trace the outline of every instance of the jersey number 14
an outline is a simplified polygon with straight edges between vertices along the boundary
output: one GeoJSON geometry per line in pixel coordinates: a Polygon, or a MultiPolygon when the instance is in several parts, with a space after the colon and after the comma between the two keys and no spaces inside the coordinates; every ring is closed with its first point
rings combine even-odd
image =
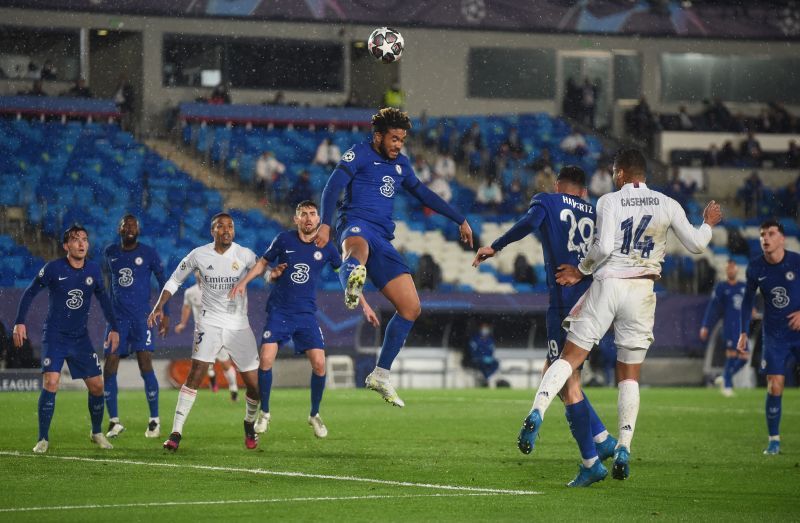
{"type": "Polygon", "coordinates": [[[641,252],[642,258],[649,258],[650,253],[654,246],[652,236],[643,236],[646,229],[652,219],[652,215],[643,215],[634,233],[633,229],[634,221],[633,217],[628,218],[621,223],[620,228],[624,233],[622,245],[620,251],[623,254],[629,254],[631,249],[631,244],[633,241],[633,248],[641,252]]]}

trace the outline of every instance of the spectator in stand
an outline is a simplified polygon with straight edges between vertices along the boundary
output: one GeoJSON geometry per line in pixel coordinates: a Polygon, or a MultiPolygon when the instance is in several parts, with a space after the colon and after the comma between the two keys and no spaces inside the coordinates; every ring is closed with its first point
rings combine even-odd
{"type": "Polygon", "coordinates": [[[474,334],[469,342],[470,358],[472,365],[480,370],[484,378],[484,386],[495,387],[495,382],[493,378],[499,367],[499,361],[494,357],[495,347],[495,342],[492,333],[492,326],[486,322],[482,322],[478,333],[474,334]]]}
{"type": "Polygon", "coordinates": [[[788,217],[796,220],[800,214],[800,199],[798,198],[800,191],[800,175],[798,178],[778,190],[775,195],[776,205],[776,214],[781,217],[788,217]]]}
{"type": "Polygon", "coordinates": [[[134,94],[133,89],[125,73],[119,75],[116,89],[113,97],[115,104],[122,115],[121,124],[122,129],[126,131],[131,131],[134,108],[134,94]]]}
{"type": "Polygon", "coordinates": [[[481,130],[479,125],[477,122],[473,122],[470,128],[462,135],[460,143],[460,150],[461,158],[465,158],[469,159],[473,152],[477,151],[481,152],[484,148],[484,142],[481,130]]]}
{"type": "Polygon", "coordinates": [[[764,187],[757,171],[752,171],[749,177],[745,180],[744,184],[737,192],[737,198],[744,203],[744,210],[746,217],[758,217],[760,207],[763,200],[763,191],[764,187]]]}
{"type": "Polygon", "coordinates": [[[543,148],[539,156],[534,159],[530,166],[534,173],[537,174],[546,168],[552,169],[553,167],[549,149],[543,148]]]}
{"type": "Polygon", "coordinates": [[[337,165],[340,160],[342,155],[339,147],[331,141],[330,137],[326,137],[318,146],[314,158],[313,163],[331,169],[337,165]]]}
{"type": "Polygon", "coordinates": [[[289,192],[288,201],[292,208],[295,208],[298,203],[306,201],[313,201],[313,189],[310,180],[310,176],[307,170],[302,170],[289,192]]]}
{"type": "Polygon", "coordinates": [[[691,117],[687,111],[686,106],[682,105],[679,108],[678,116],[681,130],[694,130],[695,126],[693,121],[691,117]]]}
{"type": "Polygon", "coordinates": [[[534,194],[541,193],[550,193],[554,192],[555,188],[556,175],[551,167],[547,166],[536,173],[534,180],[534,194]]]}
{"type": "Polygon", "coordinates": [[[717,145],[713,143],[709,146],[709,149],[706,153],[703,160],[703,165],[707,167],[715,167],[721,165],[721,154],[717,145]]]}
{"type": "Polygon", "coordinates": [[[33,82],[31,90],[27,91],[22,91],[18,93],[19,95],[32,96],[48,96],[48,94],[43,90],[43,86],[42,81],[37,79],[33,82]]]}
{"type": "Polygon", "coordinates": [[[90,88],[86,84],[86,80],[82,78],[79,78],[71,89],[65,94],[70,97],[83,98],[92,98],[92,94],[90,88]]]}
{"type": "Polygon", "coordinates": [[[456,175],[456,165],[455,161],[451,155],[441,151],[437,156],[434,166],[433,172],[448,181],[454,179],[456,175]]]}
{"type": "Polygon", "coordinates": [[[712,103],[705,99],[703,103],[705,107],[704,116],[706,120],[708,129],[712,131],[728,131],[731,127],[731,113],[719,98],[715,97],[712,103]]]}
{"type": "Polygon", "coordinates": [[[738,156],[734,148],[732,141],[728,140],[723,143],[723,146],[718,157],[720,158],[719,163],[720,166],[732,166],[738,161],[738,156]]]}
{"type": "Polygon", "coordinates": [[[500,179],[502,179],[504,171],[508,168],[511,160],[510,151],[508,144],[502,143],[496,155],[491,158],[489,162],[488,175],[500,179]]]}
{"type": "Polygon", "coordinates": [[[275,185],[285,171],[285,165],[276,159],[272,151],[266,151],[257,159],[255,167],[255,178],[257,187],[263,191],[267,200],[272,199],[275,185]]]}
{"type": "Polygon", "coordinates": [[[496,178],[490,178],[486,177],[477,188],[476,196],[476,200],[482,212],[497,212],[503,201],[502,189],[496,178]]]}
{"type": "Polygon", "coordinates": [[[44,64],[41,70],[41,80],[57,80],[57,69],[53,63],[51,59],[47,59],[44,64]]]}
{"type": "Polygon", "coordinates": [[[520,253],[515,258],[513,266],[513,280],[517,283],[526,283],[534,286],[537,282],[535,272],[532,266],[528,262],[524,255],[520,253]]]}
{"type": "Polygon", "coordinates": [[[751,166],[760,166],[763,153],[759,142],[752,131],[748,131],[746,139],[742,141],[740,148],[741,157],[751,166]]]}
{"type": "Polygon", "coordinates": [[[611,165],[607,165],[603,166],[599,166],[592,176],[588,189],[589,195],[595,199],[614,190],[614,184],[611,169],[611,165]]]}
{"type": "Polygon", "coordinates": [[[520,139],[518,130],[516,126],[511,126],[508,134],[505,141],[501,145],[501,150],[503,145],[507,148],[508,152],[518,158],[522,156],[524,152],[524,148],[522,144],[520,139]]]}
{"type": "Polygon", "coordinates": [[[405,94],[401,88],[399,83],[395,81],[384,94],[383,107],[393,107],[401,110],[404,108],[405,94]]]}
{"type": "Polygon", "coordinates": [[[509,186],[502,205],[502,212],[506,214],[520,214],[526,210],[527,204],[521,182],[518,178],[515,177],[509,186]]]}
{"type": "Polygon", "coordinates": [[[418,290],[428,290],[433,291],[437,289],[441,283],[442,279],[440,266],[434,260],[430,254],[426,253],[419,257],[418,267],[413,276],[414,281],[418,290]]]}
{"type": "Polygon", "coordinates": [[[593,129],[595,128],[595,121],[596,105],[599,88],[598,79],[593,84],[587,76],[581,88],[581,99],[582,123],[583,123],[593,129]]]}
{"type": "Polygon", "coordinates": [[[800,168],[800,148],[798,148],[797,142],[793,139],[789,141],[788,150],[786,154],[786,167],[794,169],[800,168]]]}
{"type": "Polygon", "coordinates": [[[784,133],[789,133],[793,131],[793,117],[786,109],[783,103],[779,102],[768,102],[769,113],[772,120],[771,128],[773,132],[784,133]]]}
{"type": "Polygon", "coordinates": [[[27,68],[26,79],[37,80],[41,79],[41,71],[37,65],[33,61],[29,61],[27,68]]]}
{"type": "Polygon", "coordinates": [[[561,150],[567,153],[580,157],[584,156],[587,152],[587,144],[584,137],[577,129],[573,129],[571,134],[565,137],[562,141],[560,145],[561,150]]]}
{"type": "Polygon", "coordinates": [[[772,128],[773,124],[772,116],[767,108],[762,108],[756,120],[755,128],[760,132],[764,133],[773,132],[772,128]]]}
{"type": "Polygon", "coordinates": [[[419,180],[423,183],[427,184],[431,181],[432,173],[432,169],[423,155],[419,154],[414,159],[414,163],[413,168],[414,172],[419,180]]]}
{"type": "Polygon", "coordinates": [[[208,101],[209,104],[214,105],[220,105],[231,104],[231,99],[228,87],[224,84],[220,83],[217,87],[214,88],[208,101]]]}
{"type": "Polygon", "coordinates": [[[570,77],[567,81],[564,96],[562,103],[562,111],[565,116],[576,120],[580,119],[581,106],[582,90],[577,84],[574,78],[570,77]]]}
{"type": "Polygon", "coordinates": [[[675,165],[672,169],[671,177],[664,193],[678,202],[684,210],[688,212],[687,207],[688,202],[692,199],[697,187],[696,183],[688,184],[680,177],[680,168],[675,165]]]}
{"type": "MultiPolygon", "coordinates": [[[[434,173],[432,173],[430,181],[427,185],[428,188],[448,204],[452,197],[452,191],[449,183],[445,178],[434,173]]],[[[425,216],[430,216],[435,212],[425,206],[424,210],[425,216]]]]}
{"type": "Polygon", "coordinates": [[[268,102],[267,105],[281,106],[286,105],[285,95],[283,91],[277,91],[274,96],[273,99],[268,102]]]}
{"type": "Polygon", "coordinates": [[[652,136],[657,128],[656,119],[650,108],[646,99],[643,95],[632,111],[631,122],[631,130],[634,135],[648,142],[652,141],[652,136]]]}
{"type": "Polygon", "coordinates": [[[468,156],[468,171],[471,177],[478,176],[484,173],[484,165],[485,156],[483,151],[479,149],[475,149],[470,152],[468,156]]]}

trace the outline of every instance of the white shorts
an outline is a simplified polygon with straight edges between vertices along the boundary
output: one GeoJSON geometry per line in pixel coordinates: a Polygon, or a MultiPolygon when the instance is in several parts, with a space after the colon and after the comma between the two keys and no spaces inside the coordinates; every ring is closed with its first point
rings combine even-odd
{"type": "Polygon", "coordinates": [[[567,332],[567,340],[588,351],[595,346],[613,323],[618,361],[632,364],[643,363],[647,350],[653,341],[653,332],[656,298],[653,288],[654,283],[651,279],[641,278],[624,279],[610,278],[602,280],[595,280],[573,308],[563,324],[567,332]]]}
{"type": "Polygon", "coordinates": [[[212,326],[196,325],[192,359],[213,364],[216,359],[226,360],[225,353],[229,354],[240,373],[257,369],[259,365],[259,357],[254,334],[251,328],[233,330],[212,326]]]}
{"type": "Polygon", "coordinates": [[[217,361],[224,362],[228,362],[231,358],[230,354],[227,350],[223,348],[217,355],[216,357],[217,361]]]}

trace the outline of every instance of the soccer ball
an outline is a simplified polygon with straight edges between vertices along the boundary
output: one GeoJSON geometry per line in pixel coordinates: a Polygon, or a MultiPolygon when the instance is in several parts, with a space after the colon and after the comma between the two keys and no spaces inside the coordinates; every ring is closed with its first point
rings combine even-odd
{"type": "Polygon", "coordinates": [[[367,41],[369,52],[375,59],[387,64],[398,61],[401,57],[404,47],[404,40],[401,34],[397,30],[386,27],[381,27],[372,32],[367,41]]]}

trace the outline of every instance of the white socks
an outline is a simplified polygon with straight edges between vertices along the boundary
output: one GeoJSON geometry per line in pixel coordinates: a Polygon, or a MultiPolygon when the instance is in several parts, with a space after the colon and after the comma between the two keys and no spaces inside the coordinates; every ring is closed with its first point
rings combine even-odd
{"type": "Polygon", "coordinates": [[[245,422],[255,422],[256,418],[258,412],[259,400],[255,400],[245,395],[246,412],[245,417],[245,422]]]}
{"type": "Polygon", "coordinates": [[[190,412],[196,397],[197,391],[184,385],[180,389],[174,417],[172,432],[182,433],[184,424],[190,412]]]}
{"type": "Polygon", "coordinates": [[[543,420],[545,412],[571,375],[573,371],[571,365],[565,360],[558,358],[549,368],[543,377],[535,397],[531,410],[539,410],[543,420]]]}
{"type": "Polygon", "coordinates": [[[238,391],[237,377],[235,368],[232,366],[225,370],[224,369],[224,374],[228,384],[229,391],[234,392],[238,391]]]}
{"type": "Polygon", "coordinates": [[[390,371],[386,369],[379,367],[376,366],[372,373],[374,377],[380,380],[388,380],[390,376],[390,371]]]}
{"type": "Polygon", "coordinates": [[[603,431],[593,436],[593,441],[596,443],[601,443],[606,440],[609,436],[609,434],[607,430],[603,430],[603,431]]]}
{"type": "Polygon", "coordinates": [[[640,403],[639,384],[634,380],[622,380],[618,385],[618,415],[619,431],[617,448],[624,447],[630,451],[631,443],[634,431],[640,403]]]}

